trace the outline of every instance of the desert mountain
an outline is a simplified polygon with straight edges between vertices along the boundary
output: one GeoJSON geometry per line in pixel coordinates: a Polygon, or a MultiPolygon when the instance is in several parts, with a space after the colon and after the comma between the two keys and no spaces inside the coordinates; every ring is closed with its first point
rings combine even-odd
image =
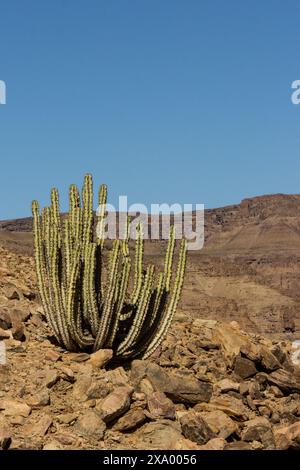
{"type": "MultiPolygon", "coordinates": [[[[210,318],[220,320],[236,320],[248,331],[277,336],[286,335],[292,338],[300,336],[300,195],[275,194],[245,199],[238,204],[205,211],[205,247],[199,252],[189,252],[186,281],[179,313],[198,318],[210,318]]],[[[10,250],[26,253],[32,253],[31,218],[0,222],[0,245],[10,250]]],[[[147,243],[145,255],[161,263],[161,242],[156,243],[147,243]]]]}

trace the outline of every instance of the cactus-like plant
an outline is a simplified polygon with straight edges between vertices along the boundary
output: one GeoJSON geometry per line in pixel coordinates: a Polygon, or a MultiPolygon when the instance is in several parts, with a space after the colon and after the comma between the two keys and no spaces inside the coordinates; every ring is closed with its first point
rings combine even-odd
{"type": "Polygon", "coordinates": [[[131,260],[129,250],[129,229],[130,221],[128,217],[126,237],[122,240],[115,240],[109,252],[108,262],[105,264],[104,247],[104,234],[107,196],[107,189],[105,185],[101,186],[99,192],[99,202],[101,210],[97,214],[97,236],[94,238],[93,221],[93,178],[88,173],[85,177],[82,193],[82,201],[76,185],[70,185],[69,198],[69,214],[65,217],[60,217],[59,198],[57,189],[51,190],[51,206],[43,209],[41,215],[37,200],[32,203],[35,261],[39,292],[47,320],[58,343],[69,351],[88,350],[97,350],[103,348],[113,348],[116,357],[127,359],[140,356],[146,358],[152,354],[165,337],[177,307],[183,283],[186,258],[186,240],[181,240],[176,271],[173,275],[173,262],[175,246],[175,230],[171,226],[163,272],[156,275],[154,265],[143,267],[143,237],[142,226],[138,224],[135,248],[133,282],[130,290],[131,260]]]}

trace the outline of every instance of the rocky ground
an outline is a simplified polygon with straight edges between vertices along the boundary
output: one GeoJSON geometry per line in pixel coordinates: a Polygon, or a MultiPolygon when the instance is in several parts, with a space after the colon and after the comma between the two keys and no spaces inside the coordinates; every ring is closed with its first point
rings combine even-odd
{"type": "Polygon", "coordinates": [[[114,363],[111,350],[103,350],[93,354],[66,352],[54,344],[36,295],[33,262],[31,257],[10,252],[0,247],[0,448],[7,449],[136,449],[221,450],[300,449],[300,367],[291,360],[296,357],[288,340],[271,340],[257,334],[243,332],[235,321],[227,322],[189,317],[188,312],[179,312],[165,341],[148,361],[138,360],[123,365],[114,363]]]}

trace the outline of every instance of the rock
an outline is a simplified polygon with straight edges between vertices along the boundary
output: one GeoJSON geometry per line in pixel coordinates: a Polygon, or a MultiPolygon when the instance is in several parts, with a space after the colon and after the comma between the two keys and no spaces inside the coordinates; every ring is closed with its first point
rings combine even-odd
{"type": "Polygon", "coordinates": [[[187,347],[189,351],[196,355],[198,355],[201,350],[209,351],[210,350],[218,349],[220,348],[219,344],[208,341],[195,340],[187,343],[186,347],[187,347]]]}
{"type": "Polygon", "coordinates": [[[78,434],[83,437],[88,439],[90,438],[98,440],[103,439],[106,428],[106,426],[104,422],[101,418],[98,412],[93,410],[89,410],[84,413],[84,415],[79,418],[75,426],[78,434]]]}
{"type": "Polygon", "coordinates": [[[194,376],[185,377],[176,373],[170,377],[170,389],[163,390],[169,398],[170,398],[175,402],[192,404],[202,402],[208,402],[212,395],[213,388],[210,383],[201,381],[193,377],[194,376]]]}
{"type": "MultiPolygon", "coordinates": [[[[173,402],[190,403],[208,402],[210,400],[212,393],[212,386],[210,383],[201,381],[197,379],[191,374],[187,375],[179,373],[169,374],[163,370],[163,368],[154,363],[150,363],[146,361],[136,361],[138,360],[132,362],[131,375],[132,382],[140,392],[139,385],[144,377],[150,382],[154,390],[157,391],[164,392],[173,402]]],[[[142,390],[143,392],[147,394],[147,390],[142,390]]]]}
{"type": "Polygon", "coordinates": [[[90,355],[86,353],[68,353],[66,356],[69,361],[74,362],[80,363],[85,362],[90,359],[90,355]]]}
{"type": "Polygon", "coordinates": [[[275,429],[274,433],[276,445],[276,448],[280,450],[300,450],[300,420],[290,425],[281,427],[275,429]]]}
{"type": "Polygon", "coordinates": [[[46,373],[44,383],[45,386],[50,389],[51,388],[58,382],[59,378],[58,372],[55,370],[51,370],[49,369],[46,373]]]}
{"type": "Polygon", "coordinates": [[[17,416],[28,417],[31,411],[31,407],[26,404],[12,399],[2,399],[4,400],[0,400],[0,410],[3,410],[3,414],[6,416],[17,416]]]}
{"type": "Polygon", "coordinates": [[[12,327],[12,323],[10,315],[6,312],[2,311],[0,314],[0,328],[4,330],[7,330],[11,328],[12,327]]]}
{"type": "Polygon", "coordinates": [[[13,338],[20,341],[24,341],[25,337],[25,329],[23,323],[22,323],[19,321],[13,323],[12,332],[13,338]]]}
{"type": "Polygon", "coordinates": [[[221,393],[225,393],[229,391],[234,391],[238,392],[240,387],[240,385],[239,383],[229,379],[224,379],[216,383],[214,387],[216,391],[218,391],[221,393]]]}
{"type": "Polygon", "coordinates": [[[121,432],[126,432],[134,430],[145,422],[147,418],[144,412],[141,408],[135,408],[130,410],[127,413],[119,419],[115,427],[115,429],[121,432]]]}
{"type": "Polygon", "coordinates": [[[249,382],[241,382],[239,385],[239,393],[244,396],[246,396],[249,392],[249,384],[250,386],[249,382]]]}
{"type": "Polygon", "coordinates": [[[235,358],[234,365],[234,370],[235,374],[243,379],[249,378],[250,377],[254,375],[258,372],[254,363],[250,360],[239,355],[235,358]]]}
{"type": "Polygon", "coordinates": [[[242,348],[244,353],[250,353],[253,357],[257,357],[257,352],[255,346],[251,342],[247,336],[243,334],[238,330],[227,324],[223,323],[219,323],[213,331],[213,340],[217,343],[221,344],[222,349],[226,357],[231,361],[240,353],[242,348]]]}
{"type": "Polygon", "coordinates": [[[10,300],[21,300],[23,296],[22,295],[18,288],[14,285],[12,284],[8,284],[3,287],[3,292],[7,299],[10,300]]]}
{"type": "Polygon", "coordinates": [[[254,381],[249,384],[249,395],[252,400],[261,400],[262,398],[262,396],[258,382],[254,381]]]}
{"type": "Polygon", "coordinates": [[[11,336],[10,332],[1,328],[0,329],[0,341],[2,340],[9,339],[11,336]]]}
{"type": "Polygon", "coordinates": [[[6,450],[10,447],[12,440],[12,435],[8,425],[4,418],[0,418],[0,450],[6,450]]]}
{"type": "Polygon", "coordinates": [[[111,391],[111,386],[107,383],[102,381],[98,381],[96,382],[92,382],[91,386],[88,389],[86,393],[88,399],[98,399],[105,398],[111,391]]]}
{"type": "Polygon", "coordinates": [[[57,417],[58,422],[62,424],[69,424],[74,423],[77,419],[77,414],[75,413],[67,413],[59,415],[57,417]]]}
{"type": "Polygon", "coordinates": [[[282,391],[275,385],[271,385],[268,390],[268,393],[272,395],[277,398],[282,398],[284,395],[282,391]]]}
{"type": "Polygon", "coordinates": [[[72,369],[68,367],[63,367],[65,366],[61,367],[60,368],[60,375],[61,379],[71,383],[73,383],[75,382],[75,378],[74,373],[72,369]]]}
{"type": "Polygon", "coordinates": [[[198,414],[194,412],[187,412],[180,418],[180,422],[182,430],[183,435],[188,439],[201,445],[206,444],[208,441],[216,436],[214,429],[210,427],[208,423],[198,414]]]}
{"type": "Polygon", "coordinates": [[[207,412],[201,413],[201,415],[206,422],[207,422],[211,429],[213,429],[217,431],[218,438],[226,439],[238,430],[237,424],[225,413],[219,410],[215,410],[217,411],[207,412]]]}
{"type": "Polygon", "coordinates": [[[261,364],[266,371],[272,371],[276,370],[281,367],[281,365],[277,358],[265,347],[261,347],[260,349],[261,355],[261,364]]]}
{"type": "Polygon", "coordinates": [[[246,422],[244,427],[241,433],[241,439],[247,442],[254,441],[258,441],[262,443],[265,449],[275,449],[275,442],[273,433],[271,425],[268,420],[264,417],[257,417],[246,422]]]}
{"type": "Polygon", "coordinates": [[[42,437],[45,436],[52,425],[53,421],[52,417],[48,415],[42,415],[38,420],[37,422],[35,421],[24,426],[23,425],[22,431],[22,435],[26,435],[42,437]]]}
{"type": "Polygon", "coordinates": [[[87,367],[82,371],[79,374],[73,388],[73,397],[74,399],[79,401],[80,402],[86,401],[88,398],[87,394],[92,384],[92,366],[88,367],[87,367]]]}
{"type": "Polygon", "coordinates": [[[11,338],[6,340],[5,341],[6,350],[9,351],[17,353],[22,353],[26,351],[26,345],[21,343],[21,341],[11,338]]]}
{"type": "Polygon", "coordinates": [[[148,408],[152,418],[155,419],[163,418],[168,419],[175,419],[175,407],[172,401],[162,392],[155,392],[148,397],[148,408]]]}
{"type": "Polygon", "coordinates": [[[29,309],[25,307],[21,309],[15,308],[9,311],[10,319],[11,317],[12,324],[19,322],[22,322],[20,323],[27,321],[30,317],[31,314],[29,309]]]}
{"type": "Polygon", "coordinates": [[[60,360],[61,358],[61,354],[56,351],[52,350],[48,350],[45,356],[45,359],[52,362],[56,362],[60,360]]]}
{"type": "Polygon", "coordinates": [[[178,442],[182,440],[182,436],[179,423],[167,420],[161,420],[159,421],[154,421],[145,425],[138,431],[137,435],[139,439],[137,443],[139,449],[143,449],[168,450],[173,450],[176,446],[178,442]]]}
{"type": "Polygon", "coordinates": [[[78,445],[78,438],[73,435],[73,434],[62,432],[59,433],[55,435],[55,437],[59,444],[61,444],[65,446],[74,446],[78,445]]]}
{"type": "Polygon", "coordinates": [[[35,394],[30,397],[26,400],[27,404],[33,409],[37,409],[41,408],[50,404],[50,395],[48,389],[44,387],[35,394]]]}
{"type": "Polygon", "coordinates": [[[296,377],[291,373],[286,370],[282,369],[278,369],[267,376],[266,377],[269,383],[273,384],[279,387],[279,389],[286,393],[300,393],[300,379],[296,377]]]}
{"type": "Polygon", "coordinates": [[[217,451],[224,450],[224,449],[226,445],[227,444],[225,439],[221,438],[213,438],[204,445],[198,447],[198,450],[204,450],[211,451],[215,450],[217,451]]]}
{"type": "Polygon", "coordinates": [[[107,371],[107,376],[108,380],[112,383],[113,386],[119,386],[128,385],[129,381],[129,378],[126,372],[123,367],[120,366],[115,369],[107,371]]]}
{"type": "Polygon", "coordinates": [[[222,411],[231,417],[237,420],[242,421],[246,421],[249,416],[248,410],[241,400],[234,397],[221,395],[223,396],[214,398],[208,403],[202,403],[195,406],[194,410],[198,412],[205,411],[211,411],[218,410],[222,411]]]}
{"type": "MultiPolygon", "coordinates": [[[[4,388],[5,385],[9,385],[10,379],[10,370],[8,365],[6,364],[2,364],[0,361],[0,385],[1,389],[4,388]]],[[[5,360],[7,359],[3,353],[4,359],[5,360]]],[[[0,350],[0,360],[1,358],[1,348],[0,350]]],[[[0,345],[1,347],[1,342],[0,345]]]]}
{"type": "Polygon", "coordinates": [[[101,349],[90,355],[88,362],[90,364],[94,367],[97,368],[104,368],[107,363],[112,359],[113,355],[113,350],[109,349],[101,349]]]}
{"type": "Polygon", "coordinates": [[[55,440],[51,440],[43,446],[43,450],[51,451],[55,451],[63,449],[62,448],[59,443],[55,440]]]}
{"type": "Polygon", "coordinates": [[[197,328],[200,328],[205,327],[210,329],[214,329],[216,326],[218,322],[216,320],[202,319],[197,319],[193,321],[193,326],[197,328]]]}
{"type": "Polygon", "coordinates": [[[239,451],[246,450],[252,450],[252,448],[251,444],[246,442],[240,441],[233,441],[235,442],[226,443],[224,450],[228,450],[231,451],[235,450],[239,451]]]}
{"type": "Polygon", "coordinates": [[[100,412],[102,418],[104,422],[108,423],[108,422],[112,421],[126,412],[130,407],[130,398],[133,390],[132,390],[127,387],[118,387],[105,398],[103,400],[97,408],[100,412]]]}

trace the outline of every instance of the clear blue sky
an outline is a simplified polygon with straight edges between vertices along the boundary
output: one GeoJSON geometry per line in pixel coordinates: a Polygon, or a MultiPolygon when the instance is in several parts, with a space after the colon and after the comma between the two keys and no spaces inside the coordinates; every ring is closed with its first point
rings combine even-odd
{"type": "Polygon", "coordinates": [[[45,205],[51,185],[60,188],[64,201],[69,183],[80,183],[85,172],[92,172],[97,183],[106,182],[109,186],[112,203],[119,194],[127,194],[130,202],[204,203],[208,208],[239,202],[242,198],[274,192],[300,193],[300,106],[291,105],[291,82],[300,78],[300,1],[222,0],[2,0],[0,7],[0,79],[7,83],[7,104],[0,106],[0,219],[29,215],[31,199],[38,198],[45,205]]]}

